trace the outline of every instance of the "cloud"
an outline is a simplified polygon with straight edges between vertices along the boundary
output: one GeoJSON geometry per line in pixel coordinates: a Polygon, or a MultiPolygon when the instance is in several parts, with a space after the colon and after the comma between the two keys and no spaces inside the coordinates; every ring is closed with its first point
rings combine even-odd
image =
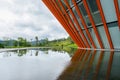
{"type": "Polygon", "coordinates": [[[37,36],[40,38],[38,39],[46,38],[46,37],[50,39],[50,40],[55,39],[66,37],[69,35],[66,32],[56,19],[47,8],[43,3],[41,0],[23,0],[25,1],[19,0],[0,0],[0,30],[0,39],[2,39],[4,37],[9,37],[15,39],[17,39],[17,37],[23,37],[29,39],[27,40],[34,39],[35,36],[37,36]]]}

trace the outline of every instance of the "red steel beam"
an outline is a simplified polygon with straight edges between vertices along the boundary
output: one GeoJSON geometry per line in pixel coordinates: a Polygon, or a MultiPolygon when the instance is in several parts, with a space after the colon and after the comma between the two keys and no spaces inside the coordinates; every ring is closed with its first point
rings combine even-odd
{"type": "Polygon", "coordinates": [[[114,4],[115,8],[118,21],[119,31],[120,29],[120,12],[119,7],[118,0],[114,0],[114,4]]]}
{"type": "Polygon", "coordinates": [[[94,31],[98,41],[101,48],[102,49],[104,49],[101,39],[96,27],[91,13],[88,5],[86,0],[83,0],[83,3],[86,10],[88,14],[88,16],[92,25],[94,31]]]}
{"type": "Polygon", "coordinates": [[[80,18],[82,24],[85,30],[87,35],[88,35],[88,39],[89,38],[91,43],[92,43],[93,48],[96,48],[96,46],[92,38],[92,36],[91,36],[86,24],[83,18],[82,14],[79,9],[78,5],[76,4],[75,0],[72,0],[73,3],[78,14],[80,18]]]}
{"type": "Polygon", "coordinates": [[[58,20],[63,26],[70,35],[75,42],[79,47],[82,47],[80,43],[78,41],[73,34],[67,27],[67,26],[62,19],[59,14],[57,14],[55,10],[53,8],[49,3],[50,2],[46,0],[42,0],[44,3],[49,9],[58,20]]]}
{"type": "MultiPolygon", "coordinates": [[[[70,17],[67,13],[61,1],[62,0],[58,0],[58,2],[59,2],[62,9],[67,18],[70,22],[70,23],[75,31],[77,31],[77,28],[76,30],[75,26],[72,21],[70,17]]],[[[81,44],[82,42],[83,48],[87,48],[86,47],[82,39],[82,37],[81,39],[79,35],[78,39],[79,37],[81,44]]],[[[77,35],[78,35],[78,34],[77,33],[77,35]]]]}
{"type": "Polygon", "coordinates": [[[65,0],[66,6],[67,6],[69,10],[71,15],[72,15],[74,21],[78,28],[83,39],[86,44],[84,45],[87,45],[88,48],[90,48],[90,46],[82,30],[80,25],[77,20],[71,8],[70,9],[70,5],[69,5],[67,0],[65,0]]]}
{"type": "Polygon", "coordinates": [[[115,49],[114,48],[111,37],[109,32],[108,27],[106,23],[105,17],[103,12],[102,7],[100,1],[101,0],[96,0],[97,6],[98,4],[98,9],[99,9],[102,20],[102,21],[104,25],[105,32],[109,43],[111,49],[115,49]]]}

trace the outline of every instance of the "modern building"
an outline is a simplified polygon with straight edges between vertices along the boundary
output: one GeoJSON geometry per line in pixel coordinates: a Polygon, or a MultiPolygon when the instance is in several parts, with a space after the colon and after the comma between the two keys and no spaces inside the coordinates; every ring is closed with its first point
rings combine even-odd
{"type": "Polygon", "coordinates": [[[69,34],[73,40],[78,46],[80,48],[84,48],[101,49],[120,49],[120,0],[43,0],[44,3],[61,24],[64,28],[69,34]]]}

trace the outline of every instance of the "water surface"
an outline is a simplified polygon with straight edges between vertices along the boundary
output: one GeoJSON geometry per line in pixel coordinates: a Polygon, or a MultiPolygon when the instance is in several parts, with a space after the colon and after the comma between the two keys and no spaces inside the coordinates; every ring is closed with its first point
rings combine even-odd
{"type": "Polygon", "coordinates": [[[89,51],[81,50],[77,50],[73,57],[72,56],[71,62],[67,67],[62,73],[59,77],[58,80],[120,80],[120,52],[113,52],[105,51],[107,52],[101,51],[93,51],[87,50],[89,51]]]}
{"type": "Polygon", "coordinates": [[[69,54],[67,52],[61,51],[56,51],[50,50],[44,49],[46,50],[40,49],[36,49],[32,50],[18,50],[14,51],[2,52],[0,54],[0,80],[56,80],[56,79],[61,73],[68,64],[69,63],[71,58],[69,54]]]}
{"type": "Polygon", "coordinates": [[[120,52],[101,51],[82,50],[78,50],[74,52],[74,50],[70,49],[66,50],[66,51],[54,49],[35,49],[29,50],[24,49],[26,50],[20,50],[1,52],[0,55],[0,80],[120,80],[120,52]]]}

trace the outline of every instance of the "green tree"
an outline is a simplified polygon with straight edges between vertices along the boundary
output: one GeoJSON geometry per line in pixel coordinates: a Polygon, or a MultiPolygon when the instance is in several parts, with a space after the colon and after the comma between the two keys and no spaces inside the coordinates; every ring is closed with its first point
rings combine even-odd
{"type": "Polygon", "coordinates": [[[31,45],[29,44],[31,43],[27,42],[27,40],[21,37],[18,37],[18,45],[21,46],[26,47],[31,45]]]}
{"type": "Polygon", "coordinates": [[[0,48],[4,48],[4,45],[0,43],[0,48]]]}
{"type": "Polygon", "coordinates": [[[38,46],[39,42],[38,36],[35,36],[36,42],[36,46],[38,46]]]}

